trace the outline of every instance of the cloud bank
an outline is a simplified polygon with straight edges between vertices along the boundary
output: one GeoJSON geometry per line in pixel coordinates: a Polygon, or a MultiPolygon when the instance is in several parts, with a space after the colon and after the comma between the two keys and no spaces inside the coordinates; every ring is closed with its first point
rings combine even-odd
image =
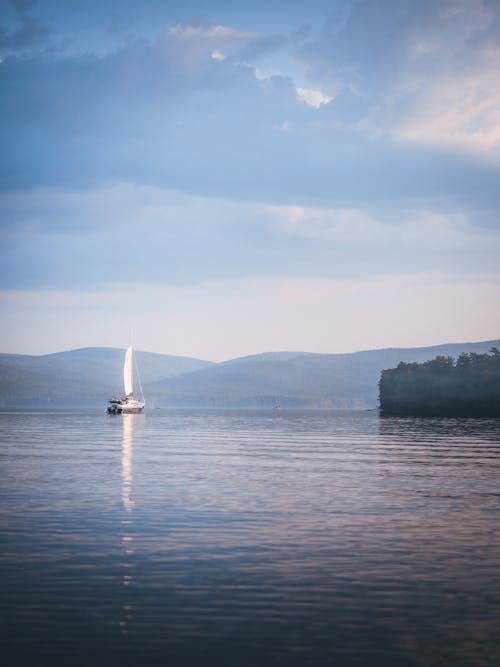
{"type": "MultiPolygon", "coordinates": [[[[370,280],[404,280],[404,276],[443,276],[446,284],[496,285],[500,224],[500,9],[498,3],[481,0],[391,0],[268,4],[239,9],[232,3],[151,3],[147,12],[138,12],[136,3],[105,2],[74,14],[50,0],[46,3],[15,2],[0,13],[0,140],[0,180],[1,288],[8,294],[42,294],[116,293],[123,284],[153,291],[195,289],[197,285],[268,281],[276,286],[301,281],[319,290],[320,281],[361,281],[368,295],[370,280]]],[[[483,305],[484,338],[497,336],[484,300],[483,305]]],[[[439,292],[424,278],[430,310],[435,310],[439,292]]],[[[410,279],[406,299],[418,301],[420,293],[410,279]]],[[[443,341],[454,331],[452,316],[448,327],[440,320],[443,341]]],[[[312,297],[319,322],[323,316],[320,303],[312,297]]],[[[280,324],[269,309],[269,329],[280,324]]]]}

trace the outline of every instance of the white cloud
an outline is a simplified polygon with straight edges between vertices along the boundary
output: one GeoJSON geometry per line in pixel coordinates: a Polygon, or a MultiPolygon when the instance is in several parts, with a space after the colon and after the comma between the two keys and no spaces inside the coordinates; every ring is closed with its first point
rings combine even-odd
{"type": "Polygon", "coordinates": [[[386,235],[385,226],[369,217],[366,213],[357,209],[335,209],[295,206],[275,206],[270,208],[275,217],[276,223],[279,227],[291,235],[326,241],[354,241],[365,240],[369,236],[372,243],[380,240],[382,231],[386,235]]]}
{"type": "Polygon", "coordinates": [[[360,247],[368,245],[372,248],[386,251],[390,248],[397,248],[401,250],[410,246],[417,252],[439,246],[452,250],[479,250],[487,246],[500,246],[500,232],[493,229],[483,228],[473,225],[463,213],[440,214],[430,210],[414,210],[402,212],[397,223],[383,221],[360,209],[348,208],[327,208],[292,206],[272,206],[268,207],[274,219],[274,224],[288,235],[308,239],[313,239],[337,245],[356,246],[360,247]]]}
{"type": "Polygon", "coordinates": [[[482,152],[490,152],[500,148],[500,61],[500,49],[490,58],[495,64],[486,70],[458,74],[451,79],[434,80],[422,89],[416,99],[414,109],[396,131],[397,136],[417,142],[451,146],[482,152]]]}
{"type": "Polygon", "coordinates": [[[288,132],[292,130],[292,125],[290,121],[286,120],[285,120],[277,126],[276,129],[283,132],[288,132]]]}
{"type": "MultiPolygon", "coordinates": [[[[404,3],[404,10],[397,1],[384,3],[377,11],[370,2],[354,3],[348,20],[341,30],[326,23],[322,38],[301,51],[301,56],[309,66],[308,74],[321,90],[322,85],[335,92],[336,105],[332,109],[333,115],[339,108],[339,122],[378,137],[391,137],[415,143],[500,156],[500,48],[499,33],[500,15],[498,3],[485,0],[439,0],[422,3],[404,3]],[[391,35],[391,39],[381,39],[381,35],[391,35]]],[[[298,94],[305,102],[317,108],[326,101],[318,90],[299,89],[298,94]]]]}
{"type": "Polygon", "coordinates": [[[273,70],[266,72],[265,72],[258,68],[255,68],[255,78],[260,81],[266,81],[270,79],[275,76],[282,76],[282,74],[277,70],[273,70]]]}
{"type": "Polygon", "coordinates": [[[321,105],[329,103],[333,98],[324,94],[320,90],[308,89],[300,87],[296,89],[297,96],[299,100],[314,108],[319,109],[321,105]]]}
{"type": "Polygon", "coordinates": [[[186,40],[212,39],[216,39],[245,41],[253,37],[248,33],[243,33],[226,26],[220,25],[195,25],[179,23],[168,28],[168,33],[186,40]]]}
{"type": "Polygon", "coordinates": [[[158,46],[171,68],[189,75],[203,70],[209,62],[214,61],[222,62],[230,52],[252,41],[256,38],[248,33],[244,33],[223,25],[194,25],[187,23],[177,23],[176,25],[168,27],[163,36],[158,42],[158,46]]]}

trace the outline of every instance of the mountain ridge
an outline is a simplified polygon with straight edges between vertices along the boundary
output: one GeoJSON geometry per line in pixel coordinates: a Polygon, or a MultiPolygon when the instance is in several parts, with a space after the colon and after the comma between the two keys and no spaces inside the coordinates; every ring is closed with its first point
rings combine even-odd
{"type": "Polygon", "coordinates": [[[401,361],[422,361],[439,354],[454,356],[463,351],[483,352],[500,343],[497,339],[473,343],[453,343],[414,348],[386,348],[348,353],[282,353],[281,358],[277,358],[275,353],[264,353],[221,362],[209,368],[152,383],[148,389],[160,404],[173,406],[188,405],[193,407],[218,406],[251,407],[272,407],[278,404],[282,407],[353,408],[364,409],[377,407],[378,383],[381,371],[385,368],[397,365],[401,361]]]}
{"type": "MultiPolygon", "coordinates": [[[[391,347],[346,353],[326,353],[283,351],[248,355],[216,363],[195,358],[140,351],[136,353],[145,395],[150,407],[258,407],[347,408],[365,409],[377,407],[378,381],[382,370],[396,366],[400,361],[419,362],[441,355],[457,357],[461,352],[485,352],[500,345],[499,339],[476,342],[443,344],[412,348],[391,347]]],[[[121,381],[124,349],[92,347],[58,352],[42,355],[21,355],[0,353],[0,403],[3,407],[16,406],[69,406],[102,407],[111,395],[121,394],[121,381]]]]}
{"type": "MultiPolygon", "coordinates": [[[[122,392],[122,380],[124,348],[94,347],[57,352],[43,355],[19,355],[0,352],[0,405],[6,406],[43,405],[81,405],[85,407],[101,404],[103,399],[122,392]]],[[[190,357],[184,357],[141,351],[136,351],[137,360],[143,384],[213,364],[211,362],[190,357]]]]}

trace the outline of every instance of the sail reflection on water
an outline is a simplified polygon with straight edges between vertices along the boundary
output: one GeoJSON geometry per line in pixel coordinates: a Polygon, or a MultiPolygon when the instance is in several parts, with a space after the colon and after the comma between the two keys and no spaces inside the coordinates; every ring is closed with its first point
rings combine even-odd
{"type": "MultiPolygon", "coordinates": [[[[133,573],[135,548],[134,543],[132,513],[135,503],[132,497],[133,469],[133,445],[134,421],[138,416],[131,414],[122,414],[122,454],[121,463],[122,483],[121,494],[123,506],[128,516],[124,517],[121,522],[123,529],[121,537],[121,543],[124,559],[122,565],[123,570],[122,579],[123,586],[129,588],[133,582],[133,573]]],[[[131,591],[129,590],[124,599],[121,606],[121,613],[119,621],[120,630],[122,635],[127,635],[134,616],[135,605],[130,597],[131,591]]]]}
{"type": "Polygon", "coordinates": [[[135,504],[131,497],[132,490],[133,470],[133,464],[132,460],[133,454],[133,437],[134,415],[130,414],[123,414],[122,419],[123,428],[122,439],[122,499],[124,507],[128,512],[131,512],[135,504]]]}

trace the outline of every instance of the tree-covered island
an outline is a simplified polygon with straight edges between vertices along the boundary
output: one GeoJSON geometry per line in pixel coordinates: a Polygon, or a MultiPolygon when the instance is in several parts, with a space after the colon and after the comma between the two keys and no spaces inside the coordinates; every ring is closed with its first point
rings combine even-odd
{"type": "Polygon", "coordinates": [[[380,415],[451,416],[480,416],[495,417],[500,416],[500,351],[493,346],[489,354],[461,353],[456,362],[452,356],[439,356],[423,363],[410,363],[400,362],[397,367],[382,371],[379,384],[380,415]]]}

